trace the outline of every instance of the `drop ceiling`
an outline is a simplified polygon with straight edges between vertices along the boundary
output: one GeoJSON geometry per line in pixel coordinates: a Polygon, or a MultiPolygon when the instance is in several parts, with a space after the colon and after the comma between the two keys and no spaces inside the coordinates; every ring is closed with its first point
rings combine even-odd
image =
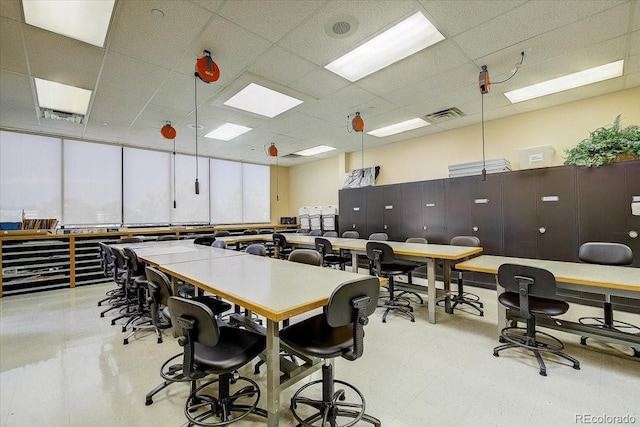
{"type": "MultiPolygon", "coordinates": [[[[359,111],[368,130],[454,108],[461,110],[462,116],[382,139],[365,134],[365,146],[370,148],[480,123],[479,70],[486,64],[493,82],[509,77],[524,50],[524,62],[515,77],[500,85],[493,85],[484,100],[486,121],[640,86],[640,4],[637,0],[575,1],[487,1],[373,0],[369,1],[271,0],[181,0],[117,0],[104,49],[25,24],[20,0],[0,1],[0,128],[169,151],[174,143],[163,138],[159,130],[169,120],[177,130],[176,151],[189,154],[195,153],[194,63],[207,49],[220,69],[220,79],[213,83],[197,82],[198,148],[199,155],[263,164],[274,163],[264,151],[273,141],[279,149],[281,166],[296,165],[345,152],[360,151],[360,134],[348,132],[347,117],[359,111]],[[353,83],[325,69],[325,65],[418,11],[422,12],[445,36],[445,40],[353,83]],[[625,62],[623,77],[516,104],[507,101],[504,92],[624,58],[625,62]],[[34,77],[93,90],[90,108],[83,124],[42,118],[35,93],[34,77]],[[224,102],[251,81],[305,101],[300,105],[271,119],[225,106],[224,102]],[[205,134],[227,122],[250,127],[254,130],[227,142],[202,138],[205,134]],[[336,146],[336,151],[310,157],[283,156],[318,145],[336,146]],[[333,34],[334,23],[348,22],[352,28],[344,34],[333,34]]],[[[344,32],[344,23],[334,27],[344,32]]]]}

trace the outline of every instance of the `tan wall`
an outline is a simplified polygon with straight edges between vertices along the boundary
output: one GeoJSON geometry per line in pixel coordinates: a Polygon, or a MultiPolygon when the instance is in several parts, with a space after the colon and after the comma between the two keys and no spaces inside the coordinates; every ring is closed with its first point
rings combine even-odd
{"type": "MultiPolygon", "coordinates": [[[[589,131],[611,124],[618,114],[622,114],[622,125],[640,124],[640,87],[627,90],[486,122],[485,129],[486,159],[505,158],[510,161],[513,170],[521,169],[517,149],[542,145],[552,145],[555,150],[553,165],[561,165],[564,161],[564,150],[575,145],[589,135],[589,131]]],[[[481,141],[481,128],[478,124],[406,141],[387,145],[365,151],[366,165],[380,165],[381,170],[377,181],[378,185],[434,179],[448,177],[448,165],[482,160],[481,141]]],[[[290,168],[290,177],[297,182],[291,184],[289,197],[292,209],[302,205],[338,204],[338,186],[343,174],[336,172],[339,159],[335,157],[290,168]]],[[[347,170],[360,167],[360,153],[353,153],[345,157],[347,170]]]]}
{"type": "Polygon", "coordinates": [[[295,215],[292,211],[290,207],[289,168],[285,167],[272,165],[270,168],[270,173],[271,183],[270,187],[271,197],[271,223],[279,223],[281,216],[292,216],[297,215],[297,209],[295,215]]]}

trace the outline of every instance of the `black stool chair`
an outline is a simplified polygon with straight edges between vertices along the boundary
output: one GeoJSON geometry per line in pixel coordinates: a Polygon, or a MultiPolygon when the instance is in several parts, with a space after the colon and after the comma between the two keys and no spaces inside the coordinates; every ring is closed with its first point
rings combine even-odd
{"type": "Polygon", "coordinates": [[[243,419],[251,413],[267,417],[267,411],[257,407],[260,396],[260,390],[256,382],[246,377],[238,376],[236,370],[247,364],[266,349],[266,337],[248,330],[232,327],[220,327],[212,311],[203,303],[179,297],[170,297],[168,303],[173,321],[173,327],[178,337],[178,343],[184,348],[183,361],[183,376],[191,381],[191,393],[186,401],[184,413],[190,424],[201,426],[225,426],[243,419]],[[196,381],[214,373],[218,377],[197,386],[196,381]],[[216,396],[207,393],[207,388],[217,383],[218,392],[216,396]]]}
{"type": "Polygon", "coordinates": [[[390,311],[394,310],[410,318],[411,322],[415,322],[415,318],[412,312],[413,310],[408,299],[395,294],[394,276],[399,275],[404,275],[413,270],[414,266],[395,262],[395,257],[392,247],[385,243],[374,241],[369,241],[366,245],[367,256],[372,265],[373,273],[377,276],[388,278],[388,285],[389,295],[387,300],[380,307],[386,308],[381,322],[386,323],[386,318],[390,311]]]}
{"type": "MultiPolygon", "coordinates": [[[[464,289],[463,276],[463,271],[459,270],[452,266],[451,269],[452,274],[457,274],[457,281],[458,293],[452,295],[451,300],[452,304],[450,313],[453,314],[455,308],[459,305],[466,305],[478,311],[480,316],[484,316],[484,307],[478,295],[467,292],[464,289]]],[[[480,247],[481,244],[479,238],[472,236],[455,236],[450,240],[450,245],[461,246],[480,247]]],[[[442,299],[438,304],[443,301],[442,299]]]]}
{"type": "MultiPolygon", "coordinates": [[[[603,265],[611,265],[626,266],[633,264],[633,253],[630,247],[626,245],[618,243],[598,242],[586,242],[579,249],[579,258],[582,262],[603,265]]],[[[581,324],[594,326],[602,329],[634,331],[629,333],[640,334],[640,327],[629,323],[616,320],[613,319],[613,311],[610,294],[606,294],[603,307],[604,311],[604,317],[583,317],[578,320],[581,324]]],[[[632,347],[634,357],[640,357],[640,351],[636,348],[632,347]]],[[[581,344],[586,345],[587,336],[581,338],[581,344]]]]}
{"type": "Polygon", "coordinates": [[[333,291],[322,313],[285,328],[280,333],[280,340],[301,353],[324,359],[322,370],[322,379],[306,384],[295,393],[291,400],[291,409],[300,426],[318,426],[345,427],[352,426],[362,420],[377,426],[381,425],[379,420],[365,413],[366,405],[362,393],[349,383],[334,379],[332,358],[341,357],[353,361],[362,356],[364,344],[364,327],[368,322],[368,317],[375,311],[380,287],[378,278],[369,277],[345,282],[333,291]],[[312,390],[321,384],[321,400],[316,399],[312,390]],[[302,413],[307,407],[311,409],[311,414],[302,413]],[[349,421],[345,424],[338,424],[345,418],[349,421]],[[336,391],[336,383],[342,388],[336,391]]]}
{"type": "Polygon", "coordinates": [[[331,242],[327,239],[323,237],[317,237],[315,240],[315,244],[316,250],[321,254],[323,266],[331,266],[338,265],[341,270],[345,270],[345,265],[351,262],[351,257],[346,257],[334,252],[331,242]]]}
{"type": "Polygon", "coordinates": [[[498,270],[498,283],[506,290],[498,298],[499,302],[507,308],[519,311],[519,316],[526,321],[526,329],[515,326],[503,328],[500,337],[500,342],[508,342],[493,349],[493,355],[497,357],[501,351],[512,348],[524,348],[534,353],[540,368],[539,374],[546,377],[546,366],[539,352],[548,352],[569,360],[573,365],[573,369],[580,369],[579,361],[572,357],[562,352],[564,346],[562,342],[548,333],[536,331],[536,316],[554,317],[565,313],[569,310],[569,304],[561,300],[555,299],[556,293],[556,280],[552,273],[544,269],[513,264],[502,264],[498,270]]]}

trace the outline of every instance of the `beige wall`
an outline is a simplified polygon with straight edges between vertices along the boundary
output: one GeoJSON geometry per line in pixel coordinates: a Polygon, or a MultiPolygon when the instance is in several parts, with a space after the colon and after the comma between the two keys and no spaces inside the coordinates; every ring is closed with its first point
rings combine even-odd
{"type": "MultiPolygon", "coordinates": [[[[552,145],[555,150],[553,165],[562,165],[564,160],[564,150],[575,145],[589,135],[589,131],[611,124],[618,114],[622,114],[622,125],[640,124],[640,87],[627,90],[486,122],[485,129],[486,159],[505,158],[510,161],[513,170],[520,169],[517,149],[542,145],[552,145]]],[[[387,145],[365,151],[366,166],[379,165],[381,170],[377,181],[378,185],[448,177],[448,165],[482,160],[481,143],[481,128],[479,124],[406,141],[387,145]]],[[[290,206],[294,216],[299,206],[333,204],[338,204],[338,191],[343,175],[339,170],[339,156],[289,168],[290,184],[289,191],[290,206]]],[[[345,156],[347,170],[360,167],[360,152],[345,156]]]]}
{"type": "MultiPolygon", "coordinates": [[[[271,183],[270,187],[271,195],[271,223],[279,223],[282,216],[294,216],[290,207],[289,169],[290,168],[272,165],[270,168],[270,173],[271,183]]],[[[297,208],[294,213],[297,217],[297,208]]]]}

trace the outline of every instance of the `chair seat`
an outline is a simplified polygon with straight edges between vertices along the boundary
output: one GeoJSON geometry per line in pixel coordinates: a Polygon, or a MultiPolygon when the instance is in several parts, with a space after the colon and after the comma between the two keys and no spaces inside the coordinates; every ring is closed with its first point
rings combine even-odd
{"type": "Polygon", "coordinates": [[[282,341],[296,350],[315,357],[324,358],[332,358],[341,356],[353,346],[353,328],[351,324],[339,327],[330,327],[327,323],[324,314],[320,314],[294,324],[281,331],[280,338],[282,341]]]}
{"type": "Polygon", "coordinates": [[[327,263],[335,264],[340,263],[350,263],[351,261],[351,257],[343,257],[337,254],[326,254],[324,257],[324,262],[327,263]]]}
{"type": "Polygon", "coordinates": [[[412,265],[396,262],[392,263],[381,263],[381,269],[380,274],[386,276],[399,275],[406,274],[411,271],[415,269],[415,265],[412,265]]]}
{"type": "Polygon", "coordinates": [[[231,372],[241,367],[251,360],[258,356],[266,347],[266,337],[260,334],[250,331],[238,328],[225,326],[220,328],[220,335],[218,343],[213,347],[205,346],[197,342],[194,343],[195,349],[194,359],[199,368],[207,370],[217,374],[231,372]]]}
{"type": "MultiPolygon", "coordinates": [[[[569,304],[563,301],[543,298],[539,297],[529,296],[529,311],[534,315],[538,315],[555,316],[563,314],[567,312],[569,308],[569,304]]],[[[506,292],[501,294],[498,299],[500,303],[509,308],[515,309],[519,309],[519,295],[514,292],[506,292]]]]}

